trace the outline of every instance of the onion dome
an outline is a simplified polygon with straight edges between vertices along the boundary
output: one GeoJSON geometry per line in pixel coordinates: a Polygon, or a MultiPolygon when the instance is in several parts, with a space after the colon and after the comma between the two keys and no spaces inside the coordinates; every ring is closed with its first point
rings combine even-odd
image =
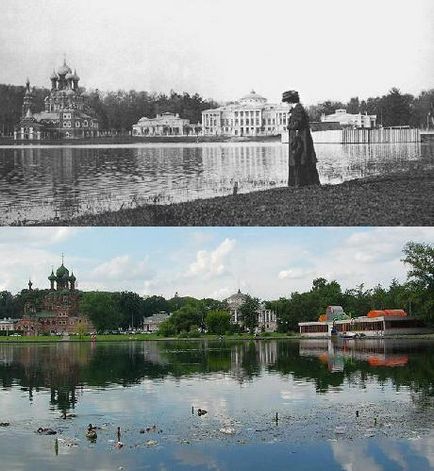
{"type": "Polygon", "coordinates": [[[80,78],[77,73],[76,70],[77,69],[74,69],[74,73],[71,76],[72,80],[79,81],[80,79],[80,78]]]}
{"type": "Polygon", "coordinates": [[[49,281],[55,281],[56,279],[56,277],[54,273],[53,268],[52,271],[49,277],[48,276],[49,281]]]}
{"type": "Polygon", "coordinates": [[[51,75],[50,76],[50,80],[57,80],[58,78],[58,76],[54,69],[53,70],[53,71],[51,75]]]}
{"type": "Polygon", "coordinates": [[[63,264],[57,269],[56,274],[57,278],[62,278],[69,277],[69,270],[63,264]]]}
{"type": "Polygon", "coordinates": [[[72,71],[70,67],[66,64],[66,60],[65,58],[63,65],[59,67],[58,71],[57,71],[59,75],[64,76],[69,73],[72,73],[72,71]]]}
{"type": "Polygon", "coordinates": [[[69,280],[70,282],[74,282],[76,281],[76,277],[74,276],[73,272],[71,272],[71,277],[70,275],[69,280]]]}

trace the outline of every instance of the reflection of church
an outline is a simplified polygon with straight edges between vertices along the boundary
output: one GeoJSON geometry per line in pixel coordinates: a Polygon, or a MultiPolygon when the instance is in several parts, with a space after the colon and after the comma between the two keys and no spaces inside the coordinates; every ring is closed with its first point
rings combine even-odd
{"type": "Polygon", "coordinates": [[[65,63],[50,75],[51,86],[51,92],[44,100],[45,108],[42,112],[33,112],[33,95],[28,78],[26,84],[26,89],[22,109],[22,117],[14,133],[14,138],[21,140],[34,140],[53,139],[98,137],[99,123],[95,116],[94,112],[87,103],[86,94],[82,92],[78,84],[80,79],[75,70],[74,71],[65,63]]]}
{"type": "Polygon", "coordinates": [[[32,297],[32,282],[29,280],[28,289],[29,299],[24,306],[24,316],[16,325],[16,330],[22,331],[27,335],[50,334],[55,334],[84,333],[94,329],[88,318],[79,314],[79,305],[80,295],[76,287],[76,276],[66,268],[62,260],[61,265],[54,274],[54,269],[48,278],[50,282],[50,289],[46,295],[37,303],[37,291],[32,297]]]}

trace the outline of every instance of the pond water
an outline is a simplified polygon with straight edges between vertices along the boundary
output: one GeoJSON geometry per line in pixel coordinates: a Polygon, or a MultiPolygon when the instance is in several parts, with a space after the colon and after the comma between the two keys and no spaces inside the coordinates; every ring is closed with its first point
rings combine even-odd
{"type": "Polygon", "coordinates": [[[175,470],[194,469],[226,470],[270,469],[380,471],[434,469],[434,346],[430,341],[348,340],[331,344],[328,340],[216,342],[202,341],[98,343],[0,344],[0,422],[10,422],[9,426],[0,426],[0,468],[9,470],[60,469],[124,470],[147,469],[175,470]],[[91,442],[84,435],[89,422],[97,427],[97,441],[91,442]],[[39,427],[54,429],[58,434],[50,436],[35,433],[39,427]],[[116,448],[118,427],[123,448],[116,448]],[[204,416],[197,415],[198,408],[208,411],[204,416]]]}
{"type": "MultiPolygon", "coordinates": [[[[0,146],[0,224],[46,220],[58,217],[65,219],[87,213],[95,213],[146,204],[163,204],[231,194],[236,181],[240,193],[287,185],[287,146],[276,142],[268,143],[172,144],[148,144],[97,146],[0,146]]],[[[350,179],[417,168],[426,168],[433,165],[433,145],[423,144],[346,145],[316,144],[318,166],[321,182],[335,184],[350,179]]]]}

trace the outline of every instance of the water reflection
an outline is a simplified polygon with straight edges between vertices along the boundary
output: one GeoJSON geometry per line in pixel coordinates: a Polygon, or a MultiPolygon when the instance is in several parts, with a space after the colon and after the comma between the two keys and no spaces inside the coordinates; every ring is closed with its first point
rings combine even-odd
{"type": "Polygon", "coordinates": [[[202,341],[99,343],[66,343],[40,345],[0,344],[1,421],[8,420],[12,424],[7,428],[0,427],[0,452],[6,469],[77,469],[77,462],[84,469],[143,469],[164,466],[168,469],[266,469],[272,459],[274,469],[344,469],[382,471],[401,469],[426,470],[433,466],[432,428],[434,367],[434,347],[431,342],[384,340],[347,341],[335,343],[314,339],[298,341],[275,341],[217,342],[202,341]],[[40,426],[58,429],[59,447],[57,457],[52,438],[33,433],[40,426]],[[97,444],[90,444],[83,438],[87,423],[99,424],[97,444]],[[118,425],[122,430],[123,450],[113,450],[113,441],[118,425]],[[139,428],[156,423],[162,433],[139,434],[139,428]],[[205,408],[209,413],[201,418],[191,411],[191,406],[205,408]],[[72,409],[76,415],[73,419],[63,420],[62,413],[72,409]],[[158,443],[152,448],[145,444],[150,440],[158,443]],[[336,433],[337,428],[344,428],[346,433],[336,433]],[[76,448],[66,445],[71,442],[78,443],[76,448]],[[273,420],[278,411],[279,421],[273,420]],[[25,442],[26,454],[21,453],[25,442]]]}
{"type": "Polygon", "coordinates": [[[369,381],[380,383],[389,380],[396,390],[406,386],[413,392],[429,398],[434,396],[434,349],[429,342],[402,340],[368,339],[364,340],[342,340],[335,342],[325,339],[308,339],[297,342],[279,341],[222,342],[218,343],[205,341],[197,342],[184,341],[174,342],[133,342],[125,344],[64,343],[52,345],[26,345],[0,344],[0,380],[4,390],[18,385],[27,392],[31,401],[35,390],[45,389],[50,391],[50,404],[63,411],[73,407],[77,400],[77,387],[109,388],[116,384],[125,387],[139,384],[144,380],[163,380],[169,378],[179,379],[200,377],[211,379],[218,373],[241,385],[276,373],[283,378],[289,375],[296,380],[314,383],[317,394],[326,393],[330,387],[342,386],[346,383],[364,388],[369,381]]]}
{"type": "MultiPolygon", "coordinates": [[[[231,144],[154,146],[70,147],[0,147],[0,184],[2,224],[26,220],[41,220],[56,217],[68,218],[85,213],[94,213],[145,204],[161,204],[231,194],[236,181],[240,192],[244,192],[286,185],[287,177],[287,147],[278,143],[260,144],[231,144]]],[[[365,145],[331,145],[323,144],[316,146],[319,161],[318,166],[322,183],[337,183],[354,178],[387,173],[393,171],[432,167],[433,147],[427,144],[365,145]]]]}

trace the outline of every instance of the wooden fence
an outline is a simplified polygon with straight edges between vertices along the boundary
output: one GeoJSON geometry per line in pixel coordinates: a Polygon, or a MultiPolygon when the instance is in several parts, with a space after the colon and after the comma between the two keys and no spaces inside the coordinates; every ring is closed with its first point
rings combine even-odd
{"type": "Polygon", "coordinates": [[[365,144],[376,143],[404,143],[419,142],[420,140],[419,129],[403,128],[381,128],[379,129],[343,129],[342,136],[342,143],[346,144],[355,143],[361,143],[365,144]]]}
{"type": "MultiPolygon", "coordinates": [[[[354,144],[398,143],[405,143],[420,142],[421,138],[419,129],[403,128],[360,129],[346,129],[338,130],[325,130],[312,132],[312,136],[314,143],[354,144]]],[[[282,143],[288,143],[288,131],[282,133],[282,143]]]]}

